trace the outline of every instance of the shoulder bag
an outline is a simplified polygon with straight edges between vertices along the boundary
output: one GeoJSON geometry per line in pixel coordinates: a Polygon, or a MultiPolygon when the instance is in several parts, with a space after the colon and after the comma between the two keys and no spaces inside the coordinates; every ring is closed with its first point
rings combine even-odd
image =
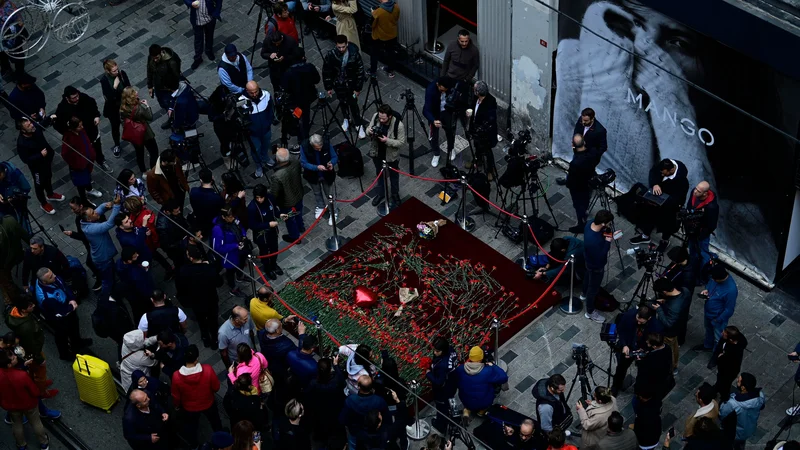
{"type": "Polygon", "coordinates": [[[133,119],[135,116],[139,105],[137,104],[131,112],[130,117],[125,118],[123,126],[122,139],[127,141],[136,146],[141,146],[144,142],[144,138],[146,131],[146,124],[134,121],[133,119]]]}

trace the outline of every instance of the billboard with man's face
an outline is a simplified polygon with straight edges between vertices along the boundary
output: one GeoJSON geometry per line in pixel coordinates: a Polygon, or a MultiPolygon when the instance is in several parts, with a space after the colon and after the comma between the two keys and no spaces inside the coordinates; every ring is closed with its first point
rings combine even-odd
{"type": "Polygon", "coordinates": [[[582,27],[562,16],[559,24],[559,40],[556,59],[556,90],[553,119],[553,154],[566,160],[572,157],[571,137],[581,109],[590,107],[596,111],[597,120],[608,129],[608,148],[598,169],[614,168],[618,176],[617,187],[625,192],[636,182],[647,183],[648,170],[662,158],[678,159],[686,164],[692,187],[704,179],[710,183],[720,202],[720,223],[712,242],[769,279],[774,277],[793,199],[794,153],[799,117],[794,106],[800,97],[800,83],[718,42],[639,2],[631,0],[572,0],[561,3],[564,15],[579,20],[582,27]]]}

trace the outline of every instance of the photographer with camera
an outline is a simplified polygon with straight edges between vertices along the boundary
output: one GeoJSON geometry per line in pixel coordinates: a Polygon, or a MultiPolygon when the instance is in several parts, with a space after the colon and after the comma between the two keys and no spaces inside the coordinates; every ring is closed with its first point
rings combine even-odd
{"type": "MultiPolygon", "coordinates": [[[[285,113],[294,114],[295,110],[299,109],[299,118],[293,115],[289,120],[298,121],[297,128],[298,144],[302,143],[308,137],[310,129],[311,107],[312,103],[318,99],[320,94],[317,90],[316,86],[321,80],[320,74],[317,68],[306,60],[305,49],[297,48],[295,52],[295,61],[286,71],[281,81],[281,87],[288,98],[285,101],[285,113]]],[[[288,134],[283,131],[287,125],[285,116],[281,134],[288,134]]]]}
{"type": "Polygon", "coordinates": [[[451,161],[455,159],[456,154],[453,150],[455,141],[454,124],[453,112],[447,108],[447,98],[454,89],[456,85],[456,81],[449,77],[443,76],[430,83],[426,89],[425,96],[425,102],[423,108],[423,115],[429,121],[430,133],[429,133],[433,157],[430,165],[434,168],[438,166],[440,157],[439,138],[439,129],[443,127],[447,142],[447,155],[451,161]]]}
{"type": "Polygon", "coordinates": [[[298,42],[294,38],[278,31],[265,39],[261,52],[261,57],[268,61],[270,79],[274,91],[278,91],[281,87],[281,83],[285,72],[296,62],[296,57],[298,49],[298,42]]]}
{"type": "MultiPolygon", "coordinates": [[[[390,210],[400,205],[399,184],[399,174],[390,168],[399,169],[399,150],[406,142],[406,136],[404,124],[388,104],[378,106],[378,111],[374,114],[367,129],[367,133],[371,138],[371,146],[368,154],[372,159],[376,174],[382,170],[383,160],[388,163],[388,174],[391,185],[390,194],[390,210]]],[[[385,199],[384,179],[382,175],[377,181],[373,189],[376,194],[373,198],[372,205],[376,206],[385,199]]]]}
{"type": "MultiPolygon", "coordinates": [[[[556,262],[554,258],[565,262],[571,255],[575,257],[574,267],[576,275],[582,279],[585,267],[584,254],[584,243],[579,239],[569,236],[552,239],[550,246],[550,251],[548,257],[548,262],[545,266],[538,269],[534,275],[534,279],[540,280],[549,283],[557,276],[564,264],[556,262]]],[[[561,279],[568,283],[569,279],[566,277],[561,279]]]]}
{"type": "Polygon", "coordinates": [[[495,97],[489,93],[488,84],[484,81],[479,81],[474,84],[475,103],[471,109],[465,110],[469,121],[468,130],[473,139],[478,167],[483,166],[489,181],[493,180],[497,175],[493,151],[497,143],[497,102],[495,97]]]}
{"type": "Polygon", "coordinates": [[[27,202],[31,187],[21,170],[20,170],[9,161],[4,161],[0,163],[0,215],[10,215],[16,218],[18,222],[23,223],[23,216],[27,209],[27,202]]]}
{"type": "Polygon", "coordinates": [[[688,299],[690,294],[688,289],[684,288],[677,288],[673,282],[666,278],[658,278],[653,284],[653,288],[657,296],[656,302],[651,307],[656,310],[656,317],[663,327],[664,342],[670,347],[672,354],[672,363],[673,375],[677,375],[679,352],[678,336],[681,330],[686,328],[686,320],[688,320],[688,299]]]}
{"type": "Polygon", "coordinates": [[[693,347],[692,350],[710,352],[714,349],[730,319],[734,312],[738,295],[738,288],[734,280],[728,273],[724,266],[717,264],[711,270],[711,279],[699,296],[705,300],[704,311],[704,321],[705,335],[704,342],[693,347]]]}
{"type": "Polygon", "coordinates": [[[570,193],[573,205],[576,212],[577,222],[575,226],[569,228],[568,231],[576,234],[583,233],[588,217],[588,210],[591,198],[592,190],[590,186],[590,181],[595,175],[595,170],[599,162],[600,156],[594,151],[588,149],[585,139],[581,134],[575,134],[572,141],[573,147],[573,157],[569,164],[566,181],[566,185],[570,193]]]}
{"type": "MultiPolygon", "coordinates": [[[[36,125],[30,118],[24,117],[17,123],[20,133],[17,140],[17,152],[20,158],[28,167],[33,178],[36,196],[40,203],[40,208],[47,214],[52,215],[56,213],[50,201],[60,202],[65,199],[64,195],[54,192],[52,185],[52,163],[55,152],[45,137],[41,128],[36,125]]],[[[0,181],[1,187],[4,181],[0,181]]]]}
{"type": "Polygon", "coordinates": [[[655,311],[648,306],[644,305],[634,309],[630,309],[621,315],[617,322],[618,329],[617,354],[617,367],[613,377],[612,394],[616,396],[623,389],[623,385],[628,369],[635,360],[634,354],[647,348],[646,339],[649,334],[661,332],[663,327],[659,321],[654,319],[655,311]]]}
{"type": "Polygon", "coordinates": [[[686,205],[686,209],[691,212],[695,212],[701,214],[700,218],[688,224],[685,219],[684,224],[689,246],[689,251],[692,258],[699,267],[704,267],[709,263],[711,256],[709,251],[710,237],[717,227],[719,216],[719,205],[717,201],[715,193],[710,189],[710,184],[706,181],[702,181],[692,190],[692,194],[689,198],[686,205]]]}
{"type": "Polygon", "coordinates": [[[584,317],[598,323],[603,323],[606,319],[594,307],[595,298],[600,288],[608,261],[608,254],[613,238],[610,226],[614,219],[613,213],[606,210],[600,210],[595,216],[593,221],[586,224],[584,231],[584,257],[586,270],[583,282],[581,300],[585,301],[586,307],[584,317]]]}
{"type": "Polygon", "coordinates": [[[225,87],[230,93],[237,94],[242,94],[248,81],[253,79],[253,71],[251,63],[244,55],[239,52],[234,44],[227,44],[222,57],[218,65],[217,71],[221,85],[225,87]]]}
{"type": "Polygon", "coordinates": [[[574,420],[571,410],[568,405],[564,393],[566,390],[566,379],[560,374],[555,374],[547,378],[538,380],[532,389],[532,394],[536,401],[536,408],[537,416],[542,431],[549,434],[556,428],[567,430],[574,420]]]}
{"type": "Polygon", "coordinates": [[[244,102],[242,112],[248,116],[250,122],[248,127],[253,161],[256,166],[254,177],[259,178],[263,176],[264,167],[272,168],[276,165],[271,153],[272,123],[274,116],[274,106],[269,92],[261,88],[257,82],[252,80],[247,82],[245,93],[239,97],[239,102],[244,102]]]}
{"type": "Polygon", "coordinates": [[[687,196],[689,190],[688,173],[686,166],[683,162],[671,159],[663,159],[650,170],[648,180],[651,192],[654,196],[661,197],[666,196],[666,200],[659,206],[648,202],[639,204],[637,209],[638,219],[636,225],[641,234],[631,239],[630,244],[636,245],[650,242],[650,235],[655,227],[661,232],[662,241],[668,241],[672,234],[678,230],[677,213],[683,201],[687,196]]]}
{"type": "Polygon", "coordinates": [[[341,108],[345,118],[342,125],[343,131],[348,131],[351,119],[359,122],[353,123],[358,126],[358,136],[360,140],[366,137],[358,104],[358,98],[366,80],[363,62],[359,49],[354,43],[349,43],[346,35],[337,35],[334,48],[327,52],[324,58],[322,73],[324,89],[330,97],[334,92],[340,104],[344,102],[341,108]]]}
{"type": "Polygon", "coordinates": [[[636,355],[637,365],[637,374],[635,382],[635,391],[640,386],[651,386],[655,387],[654,397],[661,401],[672,389],[676,385],[672,368],[672,352],[670,348],[665,345],[663,335],[659,333],[651,333],[647,335],[645,351],[640,354],[636,355]]]}
{"type": "MultiPolygon", "coordinates": [[[[318,134],[314,134],[301,146],[300,161],[303,168],[303,176],[312,188],[315,200],[315,220],[322,214],[328,201],[328,196],[332,194],[332,190],[336,177],[335,167],[338,163],[338,156],[334,148],[329,142],[325,142],[322,136],[318,134]]],[[[329,211],[330,217],[327,224],[332,225],[334,211],[329,211]]],[[[338,207],[336,215],[338,216],[338,207]]]]}

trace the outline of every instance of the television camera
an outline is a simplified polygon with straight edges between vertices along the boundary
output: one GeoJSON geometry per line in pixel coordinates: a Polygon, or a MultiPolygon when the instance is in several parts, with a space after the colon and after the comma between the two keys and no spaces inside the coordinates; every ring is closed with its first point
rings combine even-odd
{"type": "Polygon", "coordinates": [[[252,118],[250,116],[250,112],[252,108],[252,101],[249,99],[238,94],[231,93],[224,97],[224,113],[225,121],[236,126],[240,130],[246,130],[252,122],[252,118]]]}
{"type": "Polygon", "coordinates": [[[704,209],[697,210],[681,207],[677,215],[678,220],[683,225],[685,233],[688,235],[694,235],[699,234],[702,223],[701,223],[705,213],[704,209]]]}
{"type": "Polygon", "coordinates": [[[411,89],[407,89],[402,93],[400,95],[400,99],[404,99],[406,100],[406,104],[413,105],[415,102],[415,95],[411,89]]]}
{"type": "Polygon", "coordinates": [[[599,189],[604,188],[609,185],[616,180],[616,174],[613,169],[609,168],[604,173],[594,175],[593,177],[589,179],[589,187],[592,189],[599,189]]]}
{"type": "Polygon", "coordinates": [[[656,265],[659,265],[663,260],[664,255],[662,246],[657,246],[654,243],[650,243],[646,248],[636,247],[631,248],[626,251],[626,254],[634,256],[637,264],[637,268],[646,268],[646,272],[653,272],[656,265]]]}

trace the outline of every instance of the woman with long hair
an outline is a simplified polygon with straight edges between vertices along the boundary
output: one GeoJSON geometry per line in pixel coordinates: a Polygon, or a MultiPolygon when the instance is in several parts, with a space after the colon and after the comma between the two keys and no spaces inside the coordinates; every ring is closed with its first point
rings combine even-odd
{"type": "Polygon", "coordinates": [[[231,450],[261,450],[261,440],[255,443],[254,436],[255,429],[252,422],[248,420],[242,420],[232,427],[232,434],[234,438],[234,444],[231,450]]]}
{"type": "Polygon", "coordinates": [[[228,370],[228,375],[229,379],[232,383],[236,381],[241,374],[250,373],[253,385],[259,392],[259,394],[265,394],[260,392],[259,381],[259,376],[262,370],[267,369],[268,363],[265,357],[261,353],[254,351],[247,343],[240,343],[237,347],[237,363],[231,365],[228,370]]]}
{"type": "Polygon", "coordinates": [[[155,165],[158,158],[159,152],[154,133],[150,127],[150,123],[153,119],[152,111],[149,106],[147,100],[139,98],[137,90],[134,87],[130,86],[123,89],[121,96],[121,102],[119,110],[120,118],[123,123],[127,119],[146,125],[145,126],[144,140],[142,145],[134,145],[138,167],[143,174],[155,165]],[[145,167],[144,158],[144,149],[147,148],[149,156],[149,165],[145,167]]]}
{"type": "Polygon", "coordinates": [[[231,295],[243,298],[247,296],[240,290],[236,284],[236,272],[242,268],[243,260],[241,253],[244,247],[245,231],[239,223],[230,206],[222,209],[220,217],[214,218],[211,239],[212,248],[222,256],[226,279],[231,295]]]}
{"type": "Polygon", "coordinates": [[[353,43],[361,49],[358,28],[355,17],[358,11],[358,6],[355,0],[332,0],[332,8],[335,14],[337,20],[336,27],[336,35],[346,35],[349,42],[353,43]]]}
{"type": "Polygon", "coordinates": [[[119,113],[122,101],[122,94],[124,89],[131,86],[130,81],[125,71],[121,70],[115,60],[111,59],[103,61],[104,74],[100,78],[102,91],[105,102],[103,109],[103,116],[109,119],[114,146],[112,150],[115,157],[120,157],[120,128],[121,122],[119,113]]]}
{"type": "Polygon", "coordinates": [[[145,202],[146,187],[144,182],[135,176],[133,171],[126,168],[120,172],[117,178],[117,183],[115,189],[115,196],[118,195],[122,198],[133,197],[138,197],[143,202],[145,202]]]}

